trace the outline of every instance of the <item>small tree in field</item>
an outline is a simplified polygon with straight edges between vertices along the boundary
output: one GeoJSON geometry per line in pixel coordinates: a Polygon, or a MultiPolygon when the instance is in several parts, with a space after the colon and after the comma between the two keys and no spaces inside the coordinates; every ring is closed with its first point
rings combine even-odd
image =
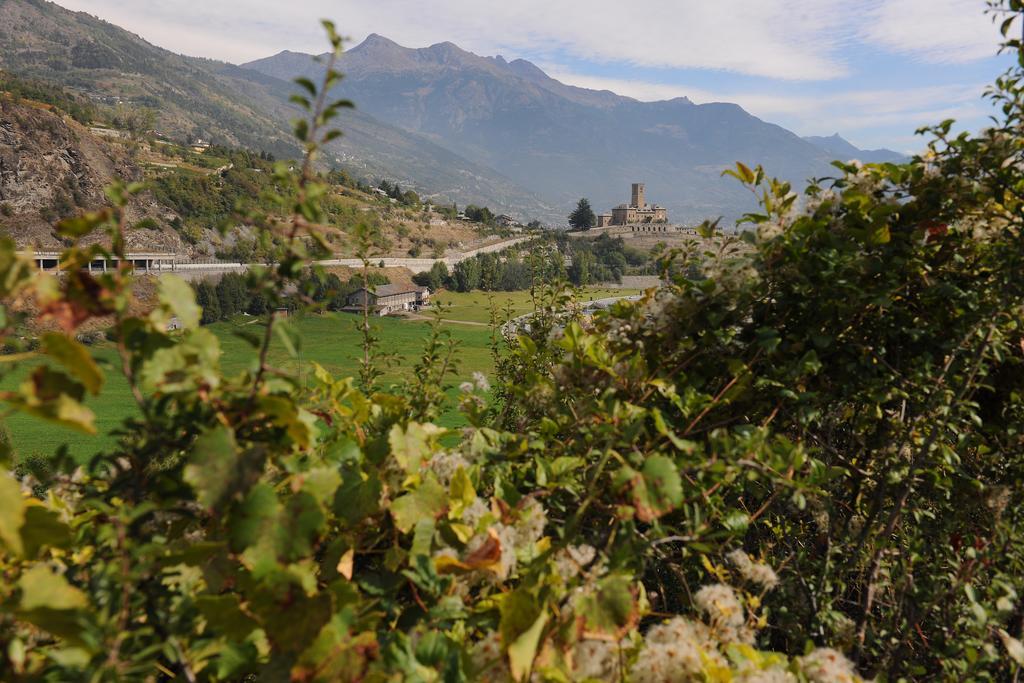
{"type": "Polygon", "coordinates": [[[581,198],[578,203],[576,208],[568,217],[570,227],[577,230],[587,230],[593,227],[596,223],[596,216],[590,205],[589,200],[585,198],[581,198]]]}

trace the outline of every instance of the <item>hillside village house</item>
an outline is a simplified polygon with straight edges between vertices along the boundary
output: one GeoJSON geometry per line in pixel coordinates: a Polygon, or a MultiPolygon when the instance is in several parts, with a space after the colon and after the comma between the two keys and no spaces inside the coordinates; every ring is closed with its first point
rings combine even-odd
{"type": "Polygon", "coordinates": [[[501,227],[520,227],[523,225],[511,216],[504,214],[502,214],[495,217],[495,224],[501,227]]]}
{"type": "Polygon", "coordinates": [[[373,291],[362,288],[351,294],[346,302],[349,309],[362,310],[365,304],[372,313],[382,316],[401,311],[418,310],[428,303],[431,292],[428,288],[414,285],[378,285],[373,291]]]}

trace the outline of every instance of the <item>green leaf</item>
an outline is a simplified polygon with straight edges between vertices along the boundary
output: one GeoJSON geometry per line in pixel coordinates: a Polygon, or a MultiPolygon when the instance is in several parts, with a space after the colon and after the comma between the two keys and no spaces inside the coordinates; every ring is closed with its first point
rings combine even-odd
{"type": "Polygon", "coordinates": [[[279,517],[277,533],[279,556],[286,561],[295,561],[312,555],[314,542],[326,521],[324,513],[314,497],[307,492],[300,492],[288,498],[279,517]]]}
{"type": "Polygon", "coordinates": [[[196,440],[190,455],[189,464],[185,466],[183,476],[196,492],[198,502],[205,507],[213,508],[218,506],[227,492],[231,489],[235,481],[238,464],[238,449],[233,432],[228,427],[218,426],[201,434],[196,440]]]}
{"type": "Polygon", "coordinates": [[[399,425],[394,425],[389,433],[388,439],[392,454],[405,471],[409,473],[414,473],[419,471],[421,464],[433,450],[439,437],[446,433],[445,429],[432,424],[422,424],[413,422],[408,424],[404,429],[399,425]]]}
{"type": "Polygon", "coordinates": [[[615,574],[602,578],[595,587],[576,597],[574,610],[582,618],[584,634],[588,636],[620,638],[638,623],[640,615],[639,605],[632,581],[627,575],[615,574]]]}
{"type": "Polygon", "coordinates": [[[269,484],[261,483],[253,487],[241,502],[232,509],[229,519],[229,530],[231,547],[235,552],[239,552],[259,542],[263,537],[272,535],[281,507],[274,490],[269,484]]]}
{"type": "Polygon", "coordinates": [[[86,595],[80,590],[70,585],[62,574],[53,573],[46,565],[37,564],[24,573],[18,581],[18,586],[21,590],[21,597],[18,608],[23,611],[29,611],[41,608],[52,610],[74,610],[88,608],[88,601],[86,595]]]}
{"type": "Polygon", "coordinates": [[[535,595],[524,587],[520,587],[504,596],[500,603],[500,616],[499,629],[502,641],[506,647],[510,645],[530,629],[543,612],[542,606],[535,595]]]}
{"type": "Polygon", "coordinates": [[[671,511],[682,503],[684,497],[681,478],[673,461],[665,456],[655,455],[647,458],[641,473],[629,468],[624,468],[617,477],[619,485],[628,487],[638,519],[645,522],[650,522],[671,511]]]}
{"type": "Polygon", "coordinates": [[[318,432],[316,425],[316,417],[304,409],[297,407],[296,402],[289,397],[280,395],[271,395],[260,397],[260,407],[270,417],[273,424],[286,430],[288,435],[299,447],[304,449],[310,447],[318,432]]]}
{"type": "Polygon", "coordinates": [[[365,474],[356,465],[349,465],[342,468],[343,483],[337,490],[334,498],[333,509],[337,516],[352,525],[357,524],[367,517],[377,513],[380,509],[380,501],[382,490],[382,483],[376,474],[365,474]]]}
{"type": "Polygon", "coordinates": [[[249,601],[249,608],[258,618],[275,650],[293,653],[298,653],[310,647],[325,624],[331,620],[333,609],[330,594],[320,594],[308,595],[295,583],[286,585],[276,585],[261,590],[249,601]],[[302,615],[298,620],[295,615],[302,615]]]}
{"type": "Polygon", "coordinates": [[[159,278],[159,301],[178,318],[183,328],[188,329],[193,329],[199,326],[202,310],[195,300],[195,294],[191,286],[181,278],[173,275],[165,275],[159,278]]]}
{"type": "Polygon", "coordinates": [[[432,518],[424,518],[416,522],[412,545],[410,551],[410,561],[414,560],[416,556],[430,556],[432,547],[432,541],[436,526],[436,521],[432,518]]]}
{"type": "Polygon", "coordinates": [[[461,518],[463,511],[475,501],[476,495],[472,482],[464,467],[460,466],[456,471],[451,480],[449,495],[450,503],[450,509],[449,516],[452,520],[461,518]]]}
{"type": "Polygon", "coordinates": [[[736,162],[737,175],[746,183],[753,183],[755,179],[755,174],[750,168],[741,162],[736,162]]]}
{"type": "Polygon", "coordinates": [[[398,498],[391,504],[391,511],[396,525],[403,533],[407,533],[423,518],[436,519],[444,510],[447,503],[446,493],[439,483],[432,477],[427,477],[416,490],[398,498]]]}
{"type": "Polygon", "coordinates": [[[220,355],[220,345],[218,337],[206,328],[198,328],[189,332],[172,346],[158,349],[143,366],[142,373],[143,384],[146,391],[164,393],[194,392],[201,387],[216,387],[220,385],[219,359],[220,355]]]}
{"type": "Polygon", "coordinates": [[[339,440],[331,443],[324,449],[323,459],[327,462],[337,465],[343,465],[349,463],[359,463],[362,458],[358,443],[354,440],[349,438],[343,438],[339,440]]]}
{"type": "Polygon", "coordinates": [[[21,537],[24,543],[24,552],[26,557],[33,558],[37,557],[42,549],[49,547],[63,549],[67,549],[71,543],[71,530],[60,518],[57,512],[49,510],[41,505],[28,505],[25,509],[25,518],[21,530],[21,537]]]}
{"type": "Polygon", "coordinates": [[[334,615],[328,623],[322,628],[308,648],[302,652],[291,672],[291,681],[321,682],[350,681],[362,680],[367,666],[367,655],[375,651],[377,643],[375,635],[369,632],[356,635],[351,634],[352,621],[351,610],[344,610],[339,614],[334,615]]]}
{"type": "Polygon", "coordinates": [[[306,90],[312,97],[317,97],[317,87],[309,78],[303,77],[298,77],[292,80],[295,83],[306,90]]]}
{"type": "Polygon", "coordinates": [[[296,327],[284,320],[279,319],[275,322],[274,331],[286,350],[290,357],[297,358],[301,344],[301,337],[296,327]]]}
{"type": "Polygon", "coordinates": [[[195,600],[196,607],[205,618],[215,632],[226,637],[230,640],[239,641],[243,640],[260,625],[242,610],[241,604],[238,596],[230,593],[222,595],[200,595],[195,600]]]}
{"type": "Polygon", "coordinates": [[[60,363],[73,374],[92,395],[98,394],[103,384],[103,374],[84,345],[66,335],[51,332],[42,336],[42,345],[45,353],[60,363]]]}
{"type": "Polygon", "coordinates": [[[868,236],[868,243],[874,245],[880,245],[889,243],[891,240],[891,233],[888,225],[883,224],[872,229],[868,236]]]}
{"type": "Polygon", "coordinates": [[[302,95],[298,94],[293,94],[289,97],[289,101],[301,107],[307,111],[312,111],[312,102],[306,97],[302,95]]]}
{"type": "Polygon", "coordinates": [[[61,372],[53,370],[46,366],[39,366],[19,387],[20,395],[8,399],[16,408],[46,420],[89,434],[95,434],[94,413],[80,402],[85,393],[83,385],[61,372]]]}
{"type": "Polygon", "coordinates": [[[530,627],[508,646],[508,653],[510,670],[515,681],[525,681],[529,679],[532,667],[544,628],[549,618],[548,612],[542,612],[530,627]]]}
{"type": "Polygon", "coordinates": [[[322,505],[327,505],[333,502],[337,490],[342,482],[342,477],[338,469],[331,467],[319,467],[311,470],[303,475],[302,482],[302,490],[309,493],[322,505]]]}
{"type": "Polygon", "coordinates": [[[14,554],[21,555],[24,551],[20,530],[24,522],[25,516],[25,500],[18,483],[7,470],[0,468],[0,539],[14,554]]]}

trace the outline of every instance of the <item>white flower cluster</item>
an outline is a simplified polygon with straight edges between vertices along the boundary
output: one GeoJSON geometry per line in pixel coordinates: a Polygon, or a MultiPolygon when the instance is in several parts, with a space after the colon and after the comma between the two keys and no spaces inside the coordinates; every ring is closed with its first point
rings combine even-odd
{"type": "Polygon", "coordinates": [[[694,597],[694,602],[701,611],[707,615],[712,625],[727,625],[738,626],[744,623],[745,616],[743,607],[730,586],[723,584],[711,584],[701,588],[694,597]]]}
{"type": "Polygon", "coordinates": [[[827,205],[830,209],[830,213],[834,213],[837,206],[837,195],[832,189],[827,189],[816,193],[816,194],[807,198],[805,202],[805,210],[807,214],[816,214],[823,206],[827,205]]]}
{"type": "Polygon", "coordinates": [[[737,257],[724,257],[713,260],[706,269],[706,274],[709,279],[713,280],[717,288],[722,291],[728,291],[740,289],[745,286],[753,284],[760,280],[760,274],[754,265],[752,260],[743,256],[737,257]]]}
{"type": "Polygon", "coordinates": [[[694,597],[694,601],[697,606],[707,617],[715,636],[722,642],[733,642],[750,644],[754,642],[754,632],[746,626],[746,614],[743,606],[730,586],[723,584],[711,584],[700,589],[694,597]]]}
{"type": "Polygon", "coordinates": [[[486,392],[490,390],[490,385],[486,376],[482,373],[476,370],[472,375],[474,384],[477,389],[483,392],[486,392]]]}
{"type": "Polygon", "coordinates": [[[831,648],[817,648],[805,656],[797,659],[801,671],[810,683],[857,683],[862,680],[857,674],[853,663],[840,652],[831,648]]]}
{"type": "Polygon", "coordinates": [[[621,662],[624,657],[620,644],[604,640],[580,640],[576,645],[573,657],[573,679],[579,681],[588,680],[611,681],[618,681],[622,679],[621,662]]]}
{"type": "Polygon", "coordinates": [[[470,466],[464,455],[456,451],[443,451],[434,454],[427,462],[426,465],[436,476],[440,484],[447,489],[450,485],[453,478],[460,468],[468,470],[470,466]]]}
{"type": "Polygon", "coordinates": [[[647,298],[642,305],[641,311],[645,318],[653,321],[656,327],[661,328],[667,327],[678,320],[678,297],[665,287],[657,291],[654,295],[647,298]]]}
{"type": "Polygon", "coordinates": [[[844,175],[843,182],[846,191],[852,191],[867,195],[873,195],[877,200],[894,207],[899,204],[899,200],[892,192],[892,186],[882,173],[866,166],[862,163],[856,160],[850,163],[856,168],[856,173],[844,175]]]}
{"type": "Polygon", "coordinates": [[[565,583],[577,576],[589,565],[593,562],[596,556],[596,549],[592,546],[585,544],[566,547],[555,554],[555,570],[565,583]]]}
{"type": "Polygon", "coordinates": [[[462,517],[462,521],[473,529],[477,529],[485,516],[491,513],[491,508],[484,499],[477,497],[463,510],[462,517]]]}
{"type": "Polygon", "coordinates": [[[777,574],[769,565],[759,562],[754,562],[742,549],[737,549],[728,553],[727,557],[744,579],[751,583],[756,584],[769,591],[775,588],[779,581],[777,574]]]}
{"type": "MultiPolygon", "coordinates": [[[[495,521],[498,517],[483,499],[478,497],[463,510],[461,521],[476,532],[468,542],[462,555],[466,558],[488,554],[494,549],[487,546],[497,542],[498,560],[485,569],[458,576],[456,590],[459,595],[467,595],[470,588],[484,581],[504,582],[514,573],[520,555],[531,556],[535,554],[537,542],[542,538],[547,519],[543,506],[536,499],[530,499],[518,512],[513,522],[495,521]]],[[[451,548],[443,548],[435,553],[434,557],[459,557],[459,553],[451,548]]]]}
{"type": "Polygon", "coordinates": [[[615,318],[610,325],[607,335],[610,342],[622,344],[627,343],[632,343],[635,335],[639,330],[634,328],[632,324],[615,318]]]}
{"type": "MultiPolygon", "coordinates": [[[[628,681],[632,683],[687,683],[711,678],[746,683],[863,683],[854,666],[842,653],[830,648],[820,648],[793,660],[777,655],[735,659],[724,654],[729,643],[734,642],[723,636],[721,625],[736,630],[742,626],[743,608],[732,589],[722,583],[703,587],[694,598],[699,607],[709,616],[709,623],[678,616],[650,628],[642,639],[630,637],[617,642],[609,639],[585,638],[577,641],[565,662],[571,666],[570,677],[571,681],[628,681]]],[[[507,658],[502,650],[500,636],[493,630],[472,646],[470,652],[473,680],[505,683],[511,681],[507,658]]],[[[592,562],[596,552],[589,545],[572,549],[585,562],[592,562]]],[[[542,677],[536,670],[530,680],[539,681],[542,677]]]]}
{"type": "Polygon", "coordinates": [[[797,683],[797,678],[787,670],[780,668],[760,669],[748,668],[740,671],[733,680],[737,683],[797,683]]]}
{"type": "Polygon", "coordinates": [[[534,498],[530,498],[519,512],[515,525],[515,545],[524,548],[532,546],[543,537],[543,532],[547,522],[546,512],[542,504],[534,498]]]}
{"type": "Polygon", "coordinates": [[[774,220],[759,224],[756,231],[757,237],[759,241],[770,241],[782,235],[785,230],[784,226],[779,220],[774,220]]]}
{"type": "Polygon", "coordinates": [[[727,667],[727,662],[720,652],[710,630],[706,625],[679,617],[653,627],[647,632],[644,645],[631,669],[630,680],[634,683],[683,683],[699,680],[702,673],[707,667],[727,667]]]}
{"type": "Polygon", "coordinates": [[[500,633],[491,630],[479,641],[475,643],[470,653],[471,667],[474,675],[473,680],[485,683],[511,683],[512,677],[506,659],[502,651],[500,633]]]}
{"type": "MultiPolygon", "coordinates": [[[[495,532],[499,546],[500,558],[495,566],[491,568],[494,578],[499,581],[507,580],[515,568],[517,562],[516,547],[516,538],[515,527],[499,523],[489,528],[495,532]]],[[[492,538],[489,532],[481,533],[473,537],[467,545],[466,550],[467,555],[471,556],[481,550],[485,544],[491,542],[492,538]]]]}
{"type": "Polygon", "coordinates": [[[487,377],[482,373],[476,370],[472,375],[472,382],[467,381],[460,384],[460,391],[463,393],[472,393],[478,390],[481,392],[488,392],[491,388],[487,377]]]}

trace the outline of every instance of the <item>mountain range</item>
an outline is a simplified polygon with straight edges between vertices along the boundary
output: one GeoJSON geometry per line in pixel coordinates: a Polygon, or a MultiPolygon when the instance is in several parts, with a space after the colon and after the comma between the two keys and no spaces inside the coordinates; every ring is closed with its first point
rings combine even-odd
{"type": "MultiPolygon", "coordinates": [[[[733,219],[752,207],[749,193],[720,173],[738,161],[761,164],[774,175],[802,185],[809,177],[829,175],[831,158],[896,161],[901,155],[887,150],[859,150],[838,136],[808,139],[760,119],[731,103],[696,104],[686,98],[652,102],[562,84],[528,61],[478,56],[447,42],[420,49],[406,48],[380,35],[373,35],[343,55],[339,67],[347,75],[334,94],[352,99],[358,107],[340,119],[345,134],[327,150],[327,161],[370,179],[387,178],[441,201],[484,204],[524,219],[537,218],[560,224],[577,198],[586,195],[600,212],[629,199],[629,183],[646,182],[648,199],[668,208],[672,220],[682,222],[717,216],[733,219]]],[[[287,97],[296,90],[289,80],[300,75],[316,79],[323,67],[312,54],[285,52],[240,66],[178,55],[152,45],[136,35],[84,13],[69,11],[45,0],[0,0],[0,69],[55,82],[98,99],[118,99],[155,109],[160,130],[172,135],[210,138],[286,156],[297,151],[288,135],[288,121],[298,113],[287,97]]]]}

